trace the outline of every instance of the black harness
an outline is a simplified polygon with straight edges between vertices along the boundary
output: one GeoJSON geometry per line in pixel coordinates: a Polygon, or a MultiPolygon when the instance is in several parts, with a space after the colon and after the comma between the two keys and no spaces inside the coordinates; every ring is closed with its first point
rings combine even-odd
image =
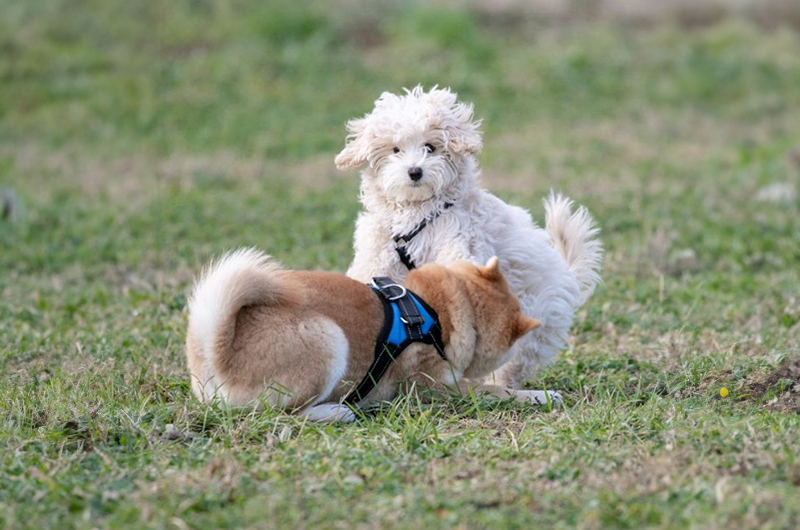
{"type": "Polygon", "coordinates": [[[427,219],[423,219],[412,231],[403,235],[392,236],[395,243],[395,249],[401,262],[410,270],[416,269],[416,265],[409,255],[406,247],[427,225],[436,219],[446,210],[453,206],[453,203],[445,202],[441,211],[436,212],[433,216],[427,219]]]}
{"type": "Polygon", "coordinates": [[[374,359],[366,374],[357,387],[344,398],[343,402],[352,405],[365,398],[378,383],[389,367],[410,344],[417,342],[433,345],[440,356],[446,360],[440,322],[435,311],[414,293],[386,277],[373,278],[372,288],[381,301],[384,309],[384,323],[376,344],[374,359]]]}

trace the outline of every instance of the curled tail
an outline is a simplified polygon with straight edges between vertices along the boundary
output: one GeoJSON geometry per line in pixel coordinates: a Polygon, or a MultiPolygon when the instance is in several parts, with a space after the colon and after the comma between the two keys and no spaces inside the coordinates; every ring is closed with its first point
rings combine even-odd
{"type": "Polygon", "coordinates": [[[282,267],[268,256],[253,248],[243,248],[227,254],[210,264],[204,271],[195,286],[188,305],[189,319],[187,342],[187,353],[194,391],[200,399],[212,399],[219,390],[225,392],[224,384],[225,378],[220,369],[220,357],[230,350],[233,341],[237,314],[245,306],[258,304],[273,305],[287,302],[293,297],[281,280],[282,267]]]}
{"type": "Polygon", "coordinates": [[[593,292],[600,280],[599,269],[600,271],[603,252],[600,240],[597,237],[599,230],[595,225],[587,209],[582,206],[572,213],[573,201],[563,195],[552,192],[544,201],[545,209],[545,228],[549,235],[554,246],[560,253],[570,269],[575,275],[580,286],[581,294],[579,305],[583,304],[593,292]]]}

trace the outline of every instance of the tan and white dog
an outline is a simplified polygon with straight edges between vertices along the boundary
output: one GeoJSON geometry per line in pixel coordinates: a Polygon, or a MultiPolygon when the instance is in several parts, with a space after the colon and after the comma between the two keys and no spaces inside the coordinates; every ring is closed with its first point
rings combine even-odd
{"type": "MultiPolygon", "coordinates": [[[[376,342],[385,320],[382,303],[370,286],[336,273],[285,270],[269,257],[251,248],[232,252],[210,265],[198,282],[189,303],[187,354],[193,390],[200,400],[220,399],[233,407],[254,404],[260,400],[318,421],[353,421],[355,413],[340,401],[366,373],[373,360],[376,342]]],[[[399,356],[360,404],[393,398],[407,382],[425,386],[465,390],[462,378],[477,380],[501,366],[507,360],[512,344],[541,324],[538,320],[524,316],[501,271],[498,259],[492,257],[484,268],[465,262],[427,265],[410,272],[405,285],[438,313],[446,360],[429,344],[413,343],[399,356]]],[[[514,391],[485,385],[473,386],[477,390],[532,403],[543,403],[560,396],[538,391],[514,391]]]]}

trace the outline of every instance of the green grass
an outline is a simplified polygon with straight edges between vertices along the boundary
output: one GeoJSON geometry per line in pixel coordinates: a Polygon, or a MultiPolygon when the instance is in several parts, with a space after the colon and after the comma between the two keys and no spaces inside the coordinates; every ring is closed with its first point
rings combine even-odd
{"type": "Polygon", "coordinates": [[[583,528],[794,528],[800,526],[800,416],[796,407],[800,382],[768,375],[800,352],[800,201],[762,202],[755,198],[766,185],[800,181],[800,34],[729,17],[699,29],[668,23],[642,28],[599,18],[568,21],[511,12],[418,4],[228,2],[188,1],[171,2],[0,2],[0,183],[21,199],[12,218],[0,221],[0,528],[400,527],[583,528]],[[478,398],[399,399],[347,426],[317,426],[275,411],[235,412],[198,403],[190,392],[183,350],[186,295],[193,276],[212,255],[239,245],[257,245],[293,267],[344,270],[349,262],[354,218],[358,210],[356,174],[337,174],[331,160],[344,141],[344,120],[367,112],[378,93],[420,83],[452,86],[484,119],[486,149],[480,158],[487,188],[542,217],[541,197],[555,187],[589,207],[604,231],[606,281],[579,316],[571,345],[536,384],[561,391],[567,403],[555,412],[478,398]]]}

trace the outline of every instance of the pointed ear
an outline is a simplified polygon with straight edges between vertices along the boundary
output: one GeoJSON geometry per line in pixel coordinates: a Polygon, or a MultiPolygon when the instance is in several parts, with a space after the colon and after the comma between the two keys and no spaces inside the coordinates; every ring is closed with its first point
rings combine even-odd
{"type": "Polygon", "coordinates": [[[473,108],[471,104],[466,104],[458,102],[451,107],[452,117],[452,121],[446,129],[448,134],[447,145],[448,149],[455,153],[465,155],[476,155],[482,151],[482,134],[479,129],[481,124],[481,120],[473,120],[473,108]]]}
{"type": "Polygon", "coordinates": [[[502,275],[500,268],[500,264],[498,256],[494,256],[489,259],[484,267],[478,268],[481,276],[489,280],[494,280],[499,279],[502,275]]]}
{"type": "Polygon", "coordinates": [[[541,322],[537,319],[525,316],[520,314],[516,323],[514,330],[514,340],[517,340],[531,331],[541,326],[541,322]]]}
{"type": "Polygon", "coordinates": [[[336,167],[340,170],[344,170],[357,167],[367,162],[370,151],[370,143],[368,139],[367,125],[368,115],[363,118],[347,121],[346,128],[349,134],[345,147],[335,158],[336,167]]]}

